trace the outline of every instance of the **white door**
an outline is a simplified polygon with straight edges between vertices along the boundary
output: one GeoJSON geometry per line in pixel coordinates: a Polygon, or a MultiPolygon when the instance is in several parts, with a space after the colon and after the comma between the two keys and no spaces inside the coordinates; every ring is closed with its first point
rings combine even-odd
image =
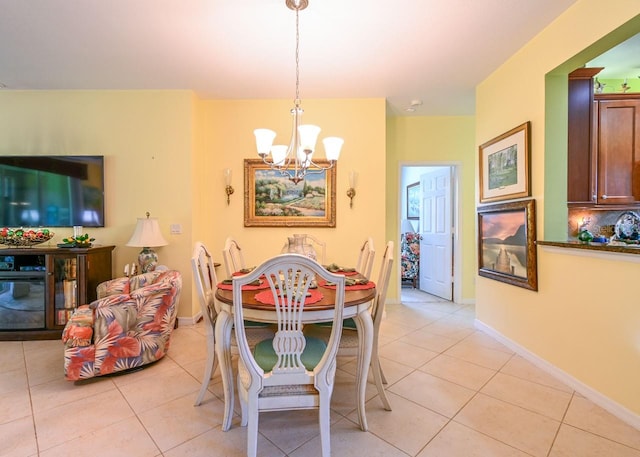
{"type": "Polygon", "coordinates": [[[448,300],[453,300],[453,289],[452,208],[451,189],[452,171],[451,167],[438,168],[421,176],[421,189],[422,199],[421,218],[420,269],[420,289],[426,292],[448,300]]]}

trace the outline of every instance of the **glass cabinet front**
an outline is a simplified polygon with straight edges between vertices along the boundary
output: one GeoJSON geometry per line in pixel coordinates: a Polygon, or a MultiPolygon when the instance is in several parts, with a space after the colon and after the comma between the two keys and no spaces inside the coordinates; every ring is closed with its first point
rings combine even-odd
{"type": "Polygon", "coordinates": [[[54,259],[54,293],[55,325],[63,325],[66,323],[73,311],[77,306],[78,295],[77,272],[77,256],[65,256],[57,255],[54,259]]]}

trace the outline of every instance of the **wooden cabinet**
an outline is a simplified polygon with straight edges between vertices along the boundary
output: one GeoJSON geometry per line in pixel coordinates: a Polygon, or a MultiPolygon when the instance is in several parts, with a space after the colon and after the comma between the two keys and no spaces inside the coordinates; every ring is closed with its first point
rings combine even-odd
{"type": "Polygon", "coordinates": [[[595,96],[597,126],[594,145],[597,171],[595,188],[596,194],[596,204],[601,205],[640,204],[640,94],[609,94],[595,96]]]}
{"type": "Polygon", "coordinates": [[[43,248],[36,246],[31,248],[18,248],[0,249],[0,340],[56,339],[60,337],[63,327],[74,309],[81,304],[87,304],[96,299],[96,289],[98,284],[112,278],[112,252],[115,246],[103,246],[87,248],[43,248]]]}
{"type": "Polygon", "coordinates": [[[602,68],[581,68],[569,74],[568,127],[568,174],[567,201],[570,206],[602,207],[606,208],[614,206],[625,207],[640,205],[640,94],[593,94],[593,78],[602,68]]]}
{"type": "Polygon", "coordinates": [[[594,126],[593,119],[594,100],[593,77],[603,68],[581,68],[569,74],[568,87],[568,174],[567,199],[570,204],[587,205],[594,204],[595,165],[592,161],[591,146],[594,126]]]}

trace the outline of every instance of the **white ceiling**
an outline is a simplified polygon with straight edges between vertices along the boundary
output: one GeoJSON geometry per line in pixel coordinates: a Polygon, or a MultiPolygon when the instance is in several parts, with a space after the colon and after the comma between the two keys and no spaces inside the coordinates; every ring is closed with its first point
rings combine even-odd
{"type": "MultiPolygon", "coordinates": [[[[0,0],[0,81],[6,89],[190,89],[202,97],[218,99],[295,98],[295,13],[285,6],[285,0],[0,0]]],[[[475,86],[577,0],[403,0],[311,0],[308,8],[300,13],[300,96],[304,98],[386,98],[392,114],[403,115],[413,99],[424,101],[414,115],[461,115],[474,113],[475,86]]]]}

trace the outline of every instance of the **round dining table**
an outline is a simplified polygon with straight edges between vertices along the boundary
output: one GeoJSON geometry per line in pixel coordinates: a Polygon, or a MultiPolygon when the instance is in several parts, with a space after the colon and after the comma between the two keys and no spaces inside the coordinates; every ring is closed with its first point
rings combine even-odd
{"type": "MultiPolygon", "coordinates": [[[[365,394],[373,341],[373,323],[369,309],[376,295],[375,287],[363,289],[356,286],[346,286],[343,318],[354,318],[358,334],[358,351],[356,377],[357,411],[360,427],[365,432],[368,428],[365,412],[365,394]]],[[[222,430],[227,431],[231,426],[234,402],[234,383],[230,349],[231,333],[233,326],[233,293],[231,288],[218,285],[215,296],[220,306],[215,325],[215,349],[219,364],[223,384],[224,400],[224,412],[222,430]]],[[[323,296],[321,300],[311,304],[306,304],[303,315],[303,323],[329,322],[333,320],[335,300],[335,288],[318,286],[323,296]]],[[[255,298],[257,290],[243,290],[243,311],[245,319],[258,322],[271,323],[277,322],[275,306],[259,302],[255,298]]]]}

